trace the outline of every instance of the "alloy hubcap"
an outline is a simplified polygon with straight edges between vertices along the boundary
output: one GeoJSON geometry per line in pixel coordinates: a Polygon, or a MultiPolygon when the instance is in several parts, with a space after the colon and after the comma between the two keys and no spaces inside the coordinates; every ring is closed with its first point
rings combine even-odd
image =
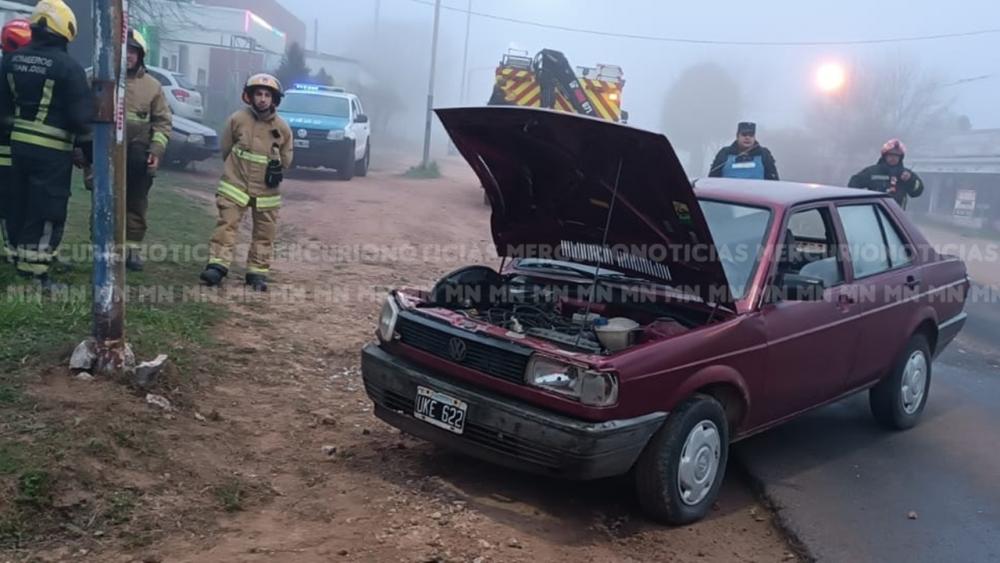
{"type": "Polygon", "coordinates": [[[718,428],[712,421],[704,420],[693,426],[686,439],[680,456],[678,476],[678,488],[682,502],[687,505],[692,506],[699,504],[707,497],[715,481],[718,472],[722,445],[718,428]]]}
{"type": "Polygon", "coordinates": [[[918,350],[912,354],[905,365],[902,380],[901,396],[902,400],[902,408],[907,415],[913,415],[919,408],[926,392],[928,364],[924,353],[918,350]]]}

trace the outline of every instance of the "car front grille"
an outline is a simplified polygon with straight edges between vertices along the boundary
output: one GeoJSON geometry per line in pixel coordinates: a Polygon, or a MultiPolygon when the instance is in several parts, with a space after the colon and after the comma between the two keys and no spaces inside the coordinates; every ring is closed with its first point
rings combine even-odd
{"type": "Polygon", "coordinates": [[[425,352],[462,366],[512,383],[523,384],[525,371],[529,360],[530,352],[520,353],[507,350],[468,338],[464,338],[400,316],[397,327],[403,343],[425,352]],[[465,343],[465,356],[458,360],[450,355],[451,341],[457,338],[465,343]]]}
{"type": "Polygon", "coordinates": [[[293,134],[295,139],[304,139],[314,141],[320,141],[318,140],[326,141],[329,132],[328,130],[324,130],[301,128],[293,128],[293,134]],[[299,131],[304,129],[308,135],[304,138],[299,135],[299,131]]]}

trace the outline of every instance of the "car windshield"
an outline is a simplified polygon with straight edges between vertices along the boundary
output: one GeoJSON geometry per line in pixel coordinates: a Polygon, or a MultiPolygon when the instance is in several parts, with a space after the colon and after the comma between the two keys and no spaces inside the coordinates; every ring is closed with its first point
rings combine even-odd
{"type": "Polygon", "coordinates": [[[180,87],[184,89],[191,90],[196,90],[196,85],[191,82],[185,75],[175,73],[173,76],[175,80],[180,87]]]}
{"type": "Polygon", "coordinates": [[[771,213],[768,209],[708,200],[700,200],[699,202],[706,219],[724,271],[734,299],[743,298],[759,258],[770,221],[771,213]]]}
{"type": "MultiPolygon", "coordinates": [[[[772,215],[768,209],[707,200],[701,200],[700,204],[712,235],[725,274],[735,300],[744,296],[763,247],[764,239],[772,215]]],[[[526,258],[518,260],[514,265],[519,268],[544,270],[582,275],[586,277],[593,277],[597,269],[592,266],[559,260],[526,258]]],[[[636,279],[620,272],[603,267],[598,271],[600,278],[611,281],[629,281],[636,279]]]]}
{"type": "Polygon", "coordinates": [[[330,96],[303,94],[287,94],[282,102],[280,109],[285,112],[300,113],[345,118],[350,117],[350,104],[348,98],[330,96]]]}

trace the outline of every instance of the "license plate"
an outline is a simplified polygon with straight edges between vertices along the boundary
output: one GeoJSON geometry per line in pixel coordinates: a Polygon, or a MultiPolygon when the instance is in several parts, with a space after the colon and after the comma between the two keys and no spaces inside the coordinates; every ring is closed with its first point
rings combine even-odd
{"type": "Polygon", "coordinates": [[[310,141],[308,140],[303,140],[298,139],[294,140],[294,148],[309,148],[310,146],[310,141]]]}
{"type": "Polygon", "coordinates": [[[429,423],[457,434],[463,434],[467,408],[467,403],[442,393],[423,387],[418,387],[415,403],[414,412],[415,418],[429,423]]]}

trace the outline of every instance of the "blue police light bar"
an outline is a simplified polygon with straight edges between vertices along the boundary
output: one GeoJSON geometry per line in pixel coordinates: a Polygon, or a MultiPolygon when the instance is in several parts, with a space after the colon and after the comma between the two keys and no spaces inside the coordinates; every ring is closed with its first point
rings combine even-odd
{"type": "Polygon", "coordinates": [[[319,92],[345,92],[345,88],[313,84],[303,83],[297,83],[292,86],[292,90],[319,92]]]}

